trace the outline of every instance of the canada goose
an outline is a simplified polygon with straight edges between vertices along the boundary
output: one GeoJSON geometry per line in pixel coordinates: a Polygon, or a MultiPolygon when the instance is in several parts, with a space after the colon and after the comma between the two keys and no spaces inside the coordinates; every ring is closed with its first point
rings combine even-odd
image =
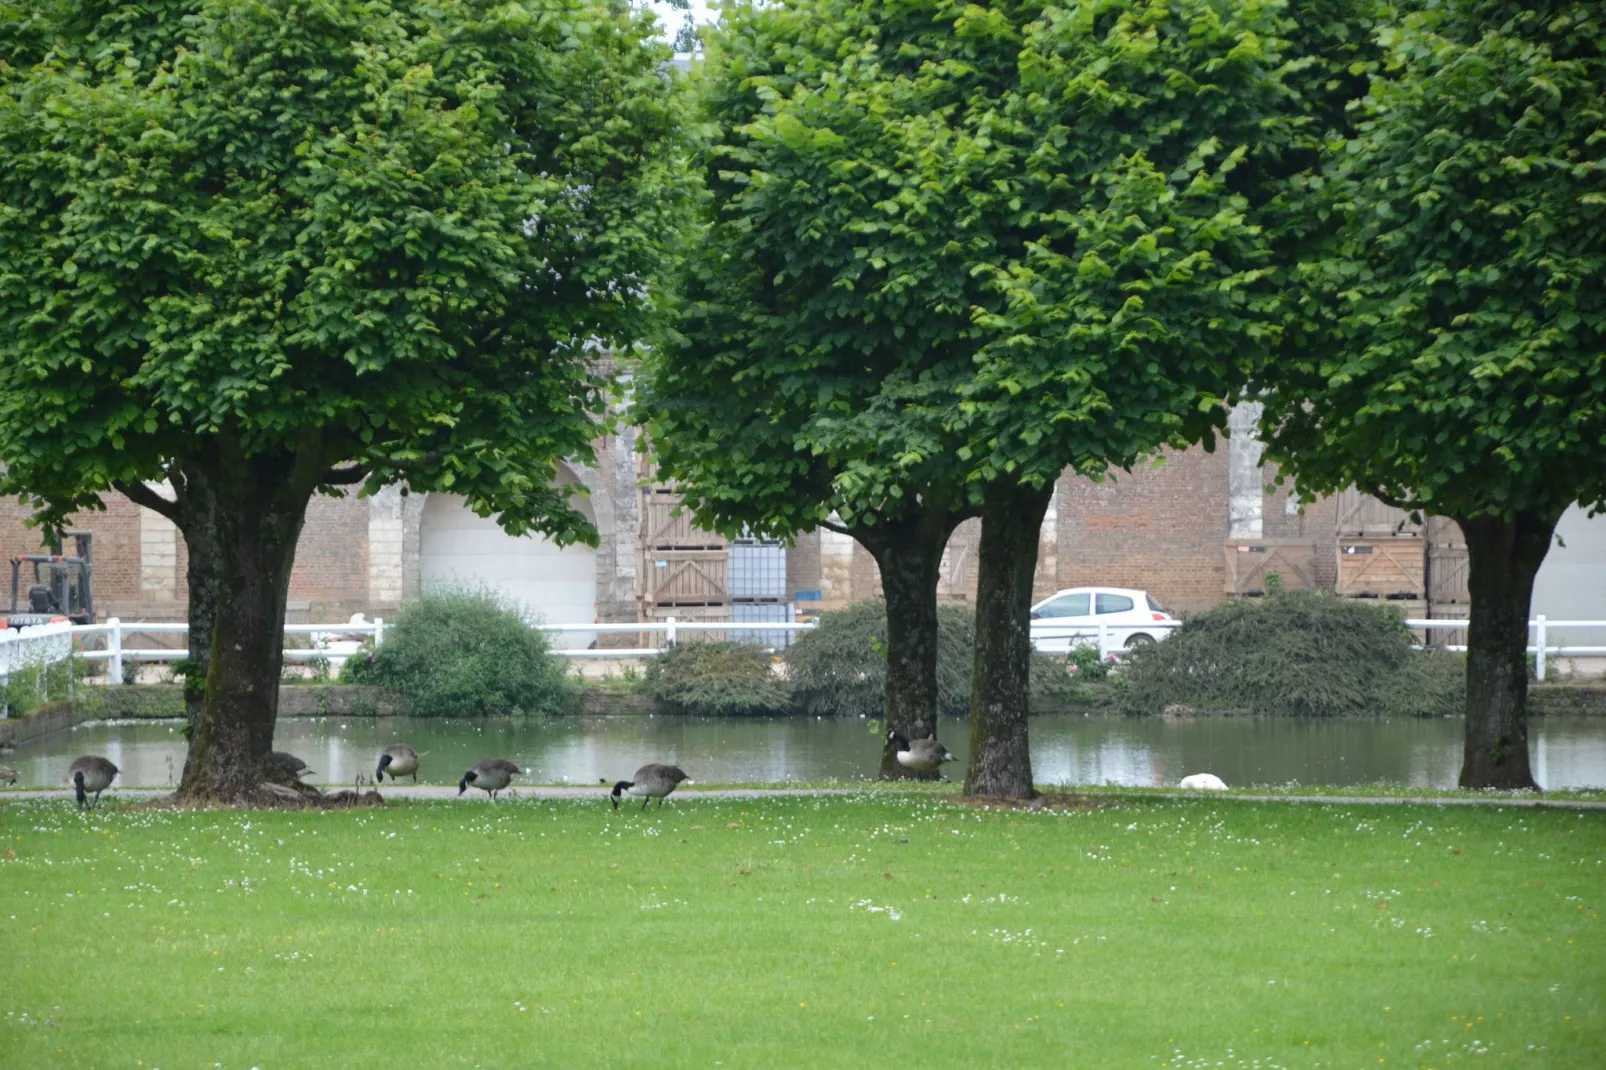
{"type": "Polygon", "coordinates": [[[376,772],[376,782],[382,782],[384,775],[388,772],[394,780],[403,775],[411,775],[416,785],[420,754],[410,745],[403,743],[388,747],[381,754],[376,772]]]}
{"type": "Polygon", "coordinates": [[[487,758],[476,763],[463,777],[460,782],[460,797],[472,785],[486,791],[493,801],[499,791],[508,786],[512,776],[523,772],[516,764],[501,758],[487,758]]]}
{"type": "Polygon", "coordinates": [[[887,739],[895,745],[896,758],[900,764],[907,768],[919,771],[930,771],[939,769],[942,763],[955,760],[953,755],[933,737],[911,741],[903,734],[894,730],[887,732],[887,739]]]}
{"type": "Polygon", "coordinates": [[[303,760],[296,756],[287,752],[273,751],[270,755],[270,761],[275,768],[287,776],[298,779],[303,776],[314,772],[303,760]]]}
{"type": "Polygon", "coordinates": [[[0,764],[0,780],[13,785],[19,777],[18,771],[8,765],[0,764]]]}
{"type": "Polygon", "coordinates": [[[621,794],[626,792],[643,798],[643,811],[652,798],[658,798],[660,808],[664,798],[669,794],[683,781],[690,782],[687,774],[677,766],[653,763],[641,767],[635,772],[633,781],[622,780],[615,783],[610,793],[610,798],[614,808],[618,808],[621,794]]]}
{"type": "Polygon", "coordinates": [[[14,753],[16,748],[11,742],[0,742],[0,756],[8,756],[14,753]]]}
{"type": "Polygon", "coordinates": [[[117,766],[103,756],[89,755],[78,758],[71,764],[64,782],[71,782],[74,786],[79,808],[88,808],[87,794],[92,791],[95,795],[94,805],[98,806],[100,795],[120,772],[117,766]]]}
{"type": "Polygon", "coordinates": [[[1221,779],[1212,774],[1203,773],[1186,776],[1179,782],[1179,787],[1185,789],[1220,790],[1226,790],[1227,786],[1221,779]]]}

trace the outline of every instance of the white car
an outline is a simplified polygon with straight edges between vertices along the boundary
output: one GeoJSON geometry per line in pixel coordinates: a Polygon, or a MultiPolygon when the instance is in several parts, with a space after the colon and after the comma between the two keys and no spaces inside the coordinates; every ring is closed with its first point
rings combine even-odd
{"type": "Polygon", "coordinates": [[[1107,587],[1079,587],[1059,591],[1033,606],[1030,615],[1030,637],[1035,650],[1046,653],[1067,653],[1076,645],[1097,644],[1101,624],[1105,626],[1105,650],[1129,649],[1165,639],[1176,622],[1154,598],[1142,590],[1107,587]]]}

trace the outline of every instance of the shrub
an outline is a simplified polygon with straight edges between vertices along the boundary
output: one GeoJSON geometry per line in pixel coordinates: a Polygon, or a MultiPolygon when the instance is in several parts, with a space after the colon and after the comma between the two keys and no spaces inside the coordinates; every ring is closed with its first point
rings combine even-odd
{"type": "Polygon", "coordinates": [[[387,627],[383,646],[363,650],[345,661],[340,678],[343,683],[379,684],[397,691],[403,713],[418,716],[478,716],[504,714],[561,715],[578,711],[579,686],[568,677],[565,661],[552,653],[545,635],[529,626],[517,611],[494,593],[481,590],[435,591],[402,606],[395,624],[387,627]]]}
{"type": "MultiPolygon", "coordinates": [[[[886,656],[886,609],[883,601],[864,601],[821,616],[817,628],[803,634],[785,654],[796,707],[803,713],[882,717],[886,656]]],[[[947,604],[938,606],[938,671],[939,713],[950,716],[967,716],[974,642],[974,614],[969,607],[947,604]]]]}
{"type": "Polygon", "coordinates": [[[74,671],[72,659],[64,658],[53,662],[38,661],[26,663],[12,669],[9,675],[0,685],[0,717],[21,717],[47,703],[62,701],[69,698],[74,671]]]}
{"type": "Polygon", "coordinates": [[[1068,659],[1033,651],[1029,663],[1029,701],[1034,712],[1041,706],[1052,707],[1070,703],[1084,704],[1095,696],[1085,685],[1089,681],[1082,677],[1079,670],[1072,672],[1071,667],[1075,663],[1068,659]]]}
{"type": "Polygon", "coordinates": [[[668,712],[722,716],[783,714],[790,710],[790,699],[786,685],[773,672],[771,657],[759,647],[731,642],[680,643],[648,661],[639,690],[659,701],[668,712]]]}
{"type": "Polygon", "coordinates": [[[1413,639],[1399,610],[1372,602],[1343,599],[1319,592],[1295,590],[1259,599],[1235,599],[1189,621],[1165,641],[1134,652],[1121,673],[1127,682],[1119,703],[1126,712],[1153,714],[1173,704],[1209,711],[1322,717],[1364,715],[1394,717],[1439,716],[1461,712],[1464,697],[1463,660],[1452,655],[1411,649],[1413,639]]]}

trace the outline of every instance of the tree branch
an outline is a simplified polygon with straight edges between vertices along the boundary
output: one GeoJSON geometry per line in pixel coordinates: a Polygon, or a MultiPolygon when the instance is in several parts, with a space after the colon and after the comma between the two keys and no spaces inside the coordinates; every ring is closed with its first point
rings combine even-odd
{"type": "Polygon", "coordinates": [[[441,452],[430,452],[417,457],[408,459],[385,457],[374,457],[369,463],[371,467],[382,467],[393,468],[402,472],[408,472],[417,471],[424,468],[440,465],[445,459],[445,454],[441,452]]]}
{"type": "Polygon", "coordinates": [[[821,520],[817,522],[817,527],[826,529],[836,533],[853,537],[851,531],[844,525],[826,520],[821,520]]]}
{"type": "Polygon", "coordinates": [[[1420,511],[1426,508],[1419,504],[1414,504],[1406,500],[1397,498],[1387,494],[1379,488],[1373,486],[1367,493],[1391,507],[1408,511],[1420,511]]]}
{"type": "Polygon", "coordinates": [[[328,470],[321,481],[326,484],[337,485],[352,485],[362,482],[369,475],[369,470],[365,465],[355,464],[344,467],[335,467],[328,470]]]}
{"type": "Polygon", "coordinates": [[[120,480],[113,480],[113,488],[138,505],[152,510],[177,524],[180,520],[182,512],[177,502],[163,497],[141,482],[131,482],[120,480]]]}

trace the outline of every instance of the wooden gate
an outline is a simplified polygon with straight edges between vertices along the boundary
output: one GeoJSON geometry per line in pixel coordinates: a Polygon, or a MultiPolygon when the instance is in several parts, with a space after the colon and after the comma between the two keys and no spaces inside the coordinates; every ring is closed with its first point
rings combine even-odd
{"type": "Polygon", "coordinates": [[[1339,493],[1335,500],[1337,512],[1337,534],[1378,538],[1419,535],[1422,526],[1412,521],[1408,512],[1388,505],[1378,499],[1352,487],[1339,493]]]}
{"type": "Polygon", "coordinates": [[[1416,600],[1423,599],[1426,588],[1424,541],[1418,538],[1369,538],[1341,536],[1338,540],[1336,594],[1347,597],[1387,597],[1416,600]]]}
{"type": "Polygon", "coordinates": [[[674,612],[696,608],[699,619],[728,618],[729,597],[727,581],[728,543],[724,537],[697,527],[672,483],[654,481],[654,467],[644,458],[637,470],[641,476],[638,557],[640,620],[658,620],[672,614],[683,620],[694,614],[674,612]]]}
{"type": "Polygon", "coordinates": [[[1276,573],[1284,590],[1315,588],[1315,545],[1308,539],[1227,539],[1225,547],[1226,558],[1225,593],[1237,595],[1257,595],[1266,593],[1267,576],[1276,573]]]}

